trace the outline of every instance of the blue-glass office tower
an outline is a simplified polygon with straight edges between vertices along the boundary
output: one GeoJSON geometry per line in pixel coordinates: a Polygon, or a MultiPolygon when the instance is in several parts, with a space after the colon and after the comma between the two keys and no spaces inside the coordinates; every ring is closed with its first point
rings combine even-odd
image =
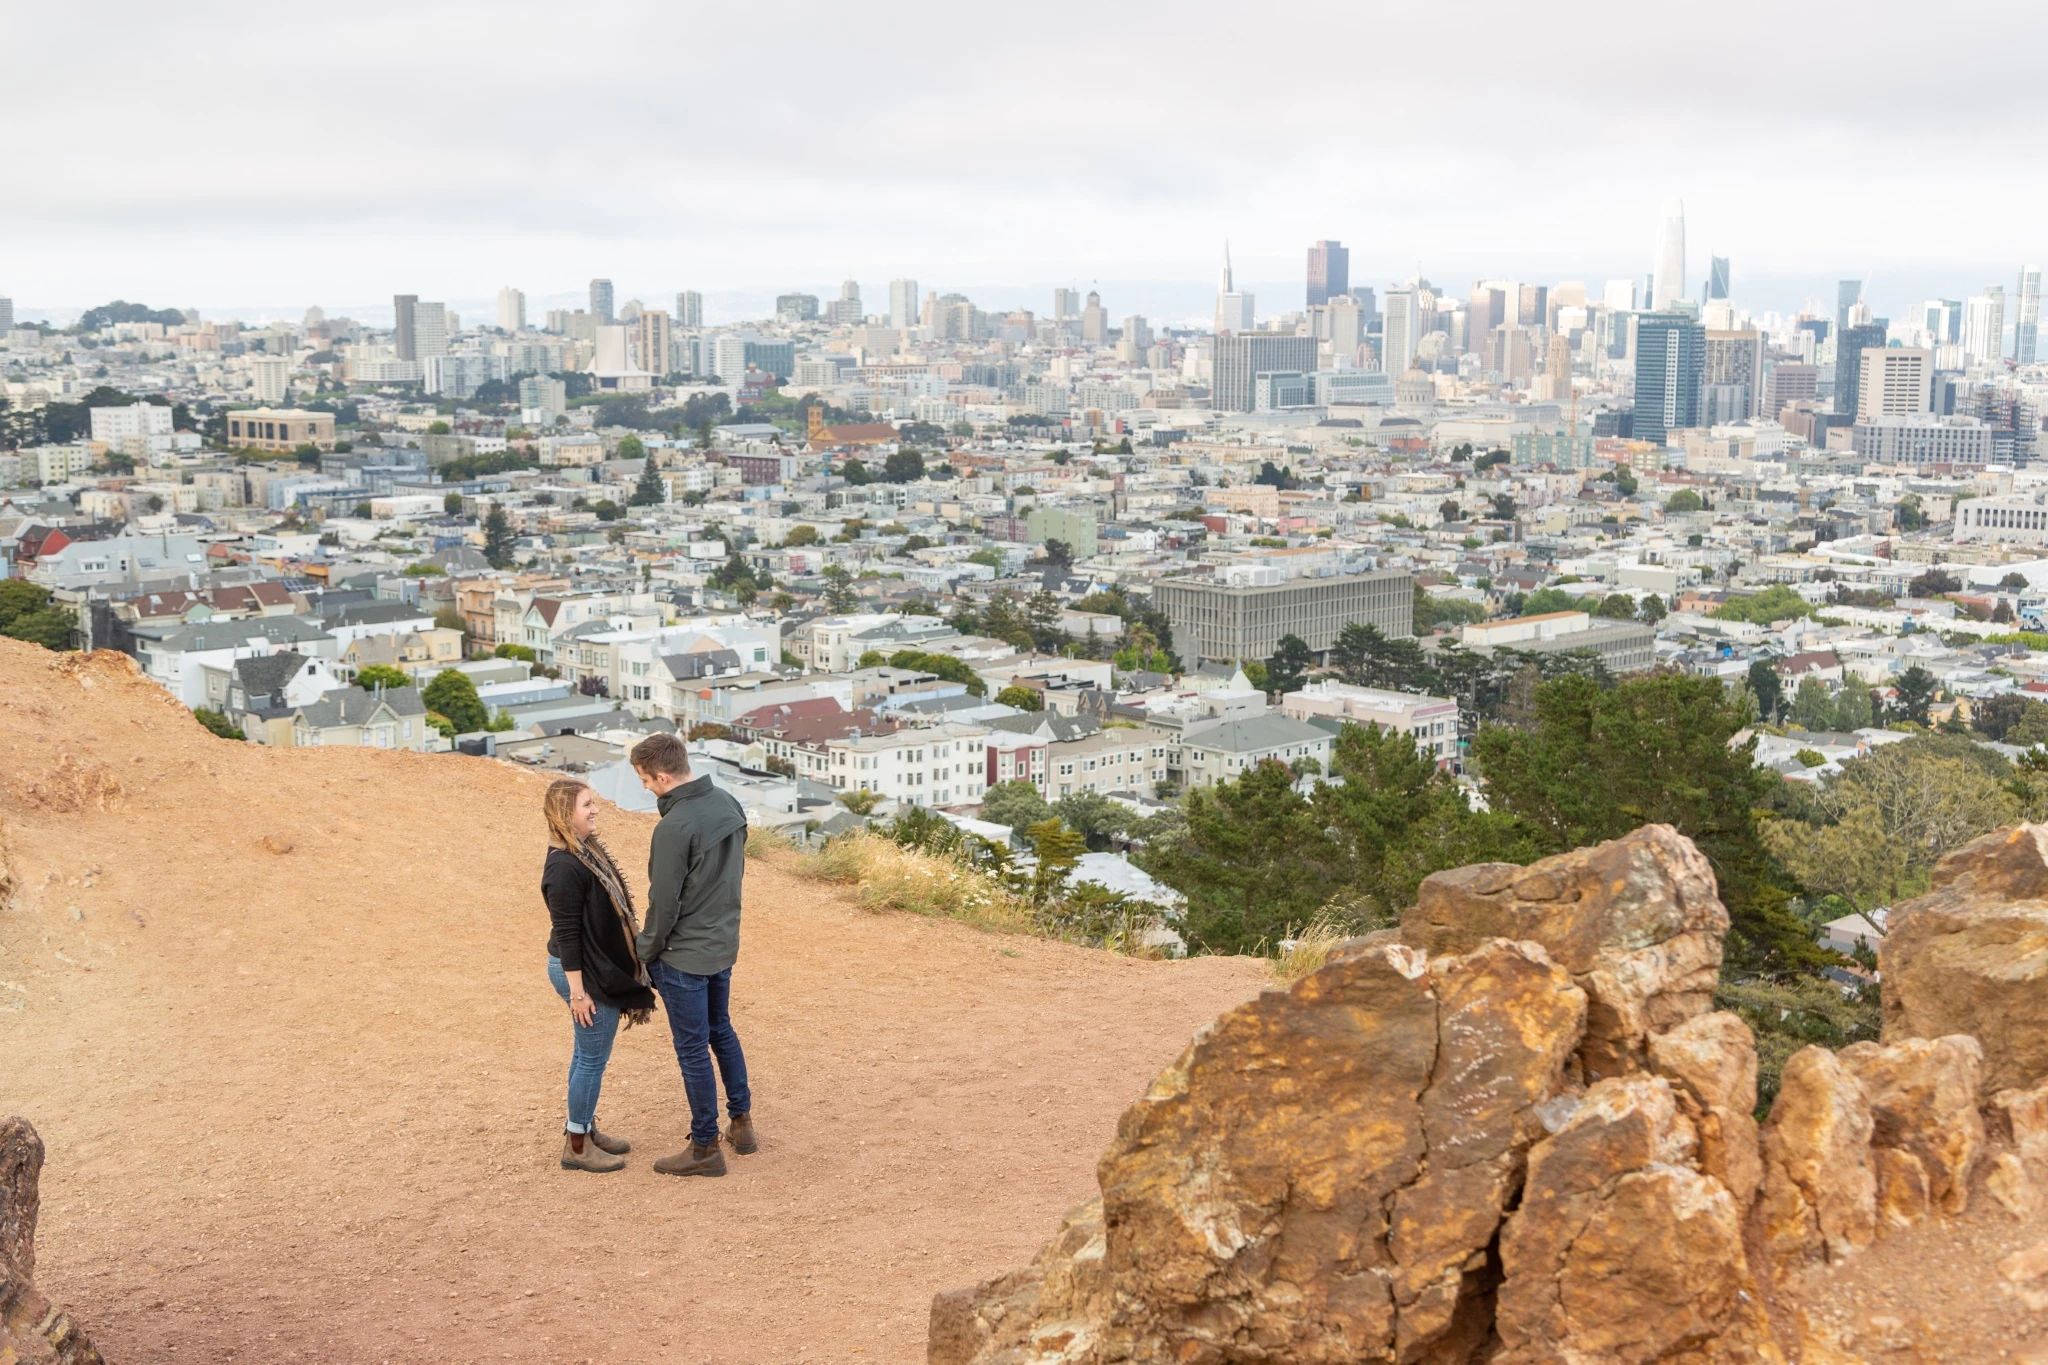
{"type": "Polygon", "coordinates": [[[1634,411],[1631,433],[1634,439],[1665,444],[1670,432],[1697,426],[1700,419],[1700,399],[1705,363],[1705,328],[1694,317],[1680,311],[1645,312],[1637,316],[1634,411]]]}

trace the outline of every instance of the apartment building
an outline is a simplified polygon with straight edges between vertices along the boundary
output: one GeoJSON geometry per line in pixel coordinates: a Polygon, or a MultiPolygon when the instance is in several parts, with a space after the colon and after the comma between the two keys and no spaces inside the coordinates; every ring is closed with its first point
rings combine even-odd
{"type": "Polygon", "coordinates": [[[1161,782],[1168,780],[1168,758],[1177,738],[1171,731],[1149,726],[1106,728],[1077,740],[1052,742],[1047,748],[1043,789],[1049,800],[1089,792],[1105,795],[1121,792],[1150,796],[1161,782]]]}
{"type": "Polygon", "coordinates": [[[1450,767],[1458,758],[1458,706],[1456,700],[1351,685],[1332,680],[1318,680],[1282,697],[1280,711],[1285,715],[1305,722],[1316,716],[1372,726],[1380,730],[1407,735],[1420,753],[1430,756],[1440,767],[1450,767]]]}
{"type": "Polygon", "coordinates": [[[873,649],[886,655],[905,650],[930,650],[942,642],[959,638],[959,632],[939,618],[878,613],[818,617],[797,627],[788,638],[788,648],[792,656],[816,671],[838,673],[854,670],[861,656],[873,649]]]}
{"type": "Polygon", "coordinates": [[[829,741],[825,746],[828,761],[816,776],[837,791],[874,791],[887,799],[918,806],[955,806],[979,804],[986,787],[986,728],[947,722],[934,727],[829,741]]]}
{"type": "Polygon", "coordinates": [[[1269,759],[1291,767],[1311,759],[1320,771],[1327,771],[1333,738],[1330,732],[1289,716],[1267,713],[1188,726],[1175,739],[1167,754],[1167,778],[1183,791],[1232,780],[1269,759]]]}

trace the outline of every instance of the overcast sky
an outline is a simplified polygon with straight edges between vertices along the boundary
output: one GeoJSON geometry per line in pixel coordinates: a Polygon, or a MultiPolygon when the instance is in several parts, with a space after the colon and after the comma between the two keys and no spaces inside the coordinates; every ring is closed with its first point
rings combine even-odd
{"type": "Polygon", "coordinates": [[[880,312],[892,275],[1043,306],[1042,286],[1103,280],[1110,311],[1200,309],[1226,236],[1265,313],[1298,304],[1304,246],[1327,235],[1351,245],[1353,283],[1382,285],[1418,271],[1461,294],[1475,276],[1593,280],[1648,271],[1663,197],[1686,200],[1689,278],[1703,277],[1709,251],[1734,258],[1737,300],[1789,309],[1836,276],[1873,275],[1873,301],[1970,292],[2048,254],[2048,118],[2043,99],[2048,6],[1902,3],[1528,4],[1229,3],[767,4],[354,3],[340,6],[105,2],[0,5],[7,191],[0,199],[0,289],[26,310],[79,308],[116,297],[210,310],[388,310],[392,292],[474,302],[513,282],[539,305],[602,274],[650,304],[690,287],[730,310],[784,287],[827,287],[851,273],[880,312]]]}

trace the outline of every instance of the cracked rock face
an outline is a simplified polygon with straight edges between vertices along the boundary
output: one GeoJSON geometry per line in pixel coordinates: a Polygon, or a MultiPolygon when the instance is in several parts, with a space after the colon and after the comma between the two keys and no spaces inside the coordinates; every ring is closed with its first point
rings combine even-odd
{"type": "Polygon", "coordinates": [[[1773,1359],[1775,1355],[1746,1262],[1742,1239],[1743,1207],[1720,1181],[1693,1168],[1699,1140],[1669,1081],[1657,1076],[1598,1081],[1561,1119],[1556,1133],[1533,1147],[1523,1201],[1501,1237],[1500,1254],[1506,1278],[1498,1297],[1499,1365],[1533,1365],[1537,1362],[1633,1362],[1773,1359]]]}
{"type": "Polygon", "coordinates": [[[1487,1333],[1496,1271],[1488,1256],[1504,1210],[1519,1190],[1527,1148],[1543,1131],[1536,1109],[1559,1094],[1584,1022],[1585,995],[1538,947],[1497,941],[1433,963],[1413,948],[1383,943],[1344,954],[1286,991],[1272,991],[1218,1019],[1125,1115],[1101,1167],[1100,1265],[1089,1267],[1096,1230],[1085,1206],[1030,1270],[935,1306],[932,1361],[1129,1360],[1313,1362],[1460,1359],[1487,1333]]]}
{"type": "Polygon", "coordinates": [[[1652,1036],[1647,1043],[1651,1070],[1670,1081],[1680,1110],[1692,1123],[1700,1138],[1699,1168],[1726,1185],[1740,1207],[1747,1210],[1762,1180],[1758,1126],[1752,1112],[1756,1108],[1758,1063],[1754,1039],[1746,1024],[1729,1012],[1698,1015],[1666,1033],[1652,1036]]]}
{"type": "Polygon", "coordinates": [[[1986,1135],[1979,1104],[1984,1052],[1975,1037],[1950,1036],[1936,1039],[1907,1039],[1892,1044],[1858,1043],[1842,1050],[1838,1058],[1862,1086],[1873,1120],[1872,1142],[1875,1155],[1898,1154],[1884,1164],[1909,1184],[1919,1184],[1919,1201],[1948,1213],[1962,1213],[1967,1206],[1971,1177],[1984,1151],[1986,1135]]]}
{"type": "Polygon", "coordinates": [[[1894,909],[1880,953],[1885,1041],[1967,1034],[1979,1040],[1984,1048],[1984,1084],[1991,1090],[2028,1087],[2048,1077],[2048,825],[2023,825],[1987,834],[1944,858],[1935,871],[1929,893],[1894,909]]]}
{"type": "Polygon", "coordinates": [[[103,1365],[102,1357],[68,1316],[33,1287],[34,1244],[39,1205],[39,1180],[44,1158],[43,1144],[32,1126],[23,1119],[0,1119],[0,1363],[18,1365],[103,1365]]]}
{"type": "Polygon", "coordinates": [[[1764,1177],[1762,1207],[1765,1242],[1780,1266],[1821,1258],[1838,1261],[1868,1245],[1875,1235],[1876,1177],[1871,1154],[1872,1116],[1860,1082],[1830,1050],[1811,1045],[1792,1055],[1783,1068],[1780,1090],[1763,1132],[1764,1177]]]}
{"type": "Polygon", "coordinates": [[[1552,857],[1530,865],[1484,864],[1436,874],[1422,882],[1416,905],[1402,920],[1401,938],[1432,953],[1463,952],[1491,937],[1538,942],[1588,995],[1588,1026],[1579,1056],[1587,1081],[1644,1069],[1647,1039],[1710,1009],[1729,923],[1711,868],[1692,843],[1668,826],[1650,825],[1606,843],[1552,857]]]}

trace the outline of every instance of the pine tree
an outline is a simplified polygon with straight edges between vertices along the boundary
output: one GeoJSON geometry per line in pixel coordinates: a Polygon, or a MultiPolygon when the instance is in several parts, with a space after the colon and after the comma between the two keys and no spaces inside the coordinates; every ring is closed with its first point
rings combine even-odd
{"type": "Polygon", "coordinates": [[[659,475],[652,457],[648,457],[645,461],[640,475],[629,501],[630,506],[657,506],[666,502],[666,488],[659,475]]]}
{"type": "Polygon", "coordinates": [[[484,555],[493,568],[509,568],[513,561],[513,535],[509,517],[502,506],[493,506],[484,522],[484,555]]]}

